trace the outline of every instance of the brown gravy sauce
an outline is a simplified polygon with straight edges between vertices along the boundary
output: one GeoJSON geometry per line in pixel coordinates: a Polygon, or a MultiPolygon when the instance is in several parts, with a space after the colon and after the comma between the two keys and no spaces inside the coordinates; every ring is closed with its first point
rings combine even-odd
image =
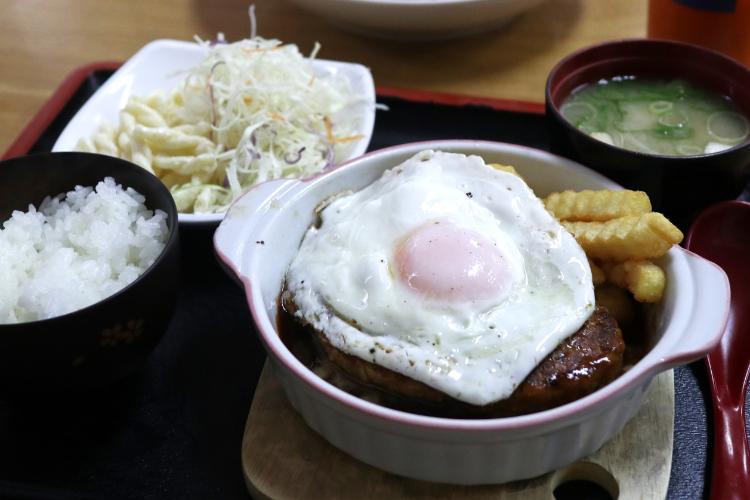
{"type": "MultiPolygon", "coordinates": [[[[416,400],[387,392],[381,388],[367,385],[349,375],[329,360],[319,344],[315,334],[309,326],[302,325],[284,306],[280,296],[278,300],[277,330],[282,341],[292,354],[319,377],[351,395],[382,406],[401,411],[428,416],[448,418],[495,418],[495,415],[484,415],[480,412],[472,411],[472,406],[459,401],[434,403],[428,401],[416,400]]],[[[647,317],[651,316],[647,305],[635,303],[636,313],[628,324],[620,325],[625,343],[623,366],[625,371],[643,357],[650,347],[646,333],[647,317]]]]}

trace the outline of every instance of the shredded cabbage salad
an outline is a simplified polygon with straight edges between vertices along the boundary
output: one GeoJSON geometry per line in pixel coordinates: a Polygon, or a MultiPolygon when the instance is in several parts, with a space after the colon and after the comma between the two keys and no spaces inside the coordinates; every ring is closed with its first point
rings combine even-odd
{"type": "Polygon", "coordinates": [[[135,162],[159,176],[171,190],[179,211],[183,213],[221,213],[248,186],[271,179],[306,176],[319,172],[346,157],[354,144],[363,137],[359,132],[362,125],[360,114],[351,112],[351,107],[363,100],[355,95],[347,79],[335,72],[317,74],[312,63],[319,49],[318,43],[309,57],[303,56],[296,45],[254,36],[234,43],[197,41],[208,50],[203,62],[189,71],[181,85],[166,94],[162,92],[146,97],[133,96],[121,115],[119,129],[103,128],[96,138],[79,142],[79,149],[115,154],[135,162]]]}

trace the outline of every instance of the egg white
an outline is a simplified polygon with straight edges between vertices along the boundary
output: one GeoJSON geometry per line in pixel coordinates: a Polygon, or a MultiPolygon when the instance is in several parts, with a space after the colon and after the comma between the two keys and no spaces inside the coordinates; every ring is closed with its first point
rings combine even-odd
{"type": "Polygon", "coordinates": [[[298,308],[296,314],[324,334],[331,344],[342,351],[418,380],[459,400],[482,406],[508,397],[525,378],[561,341],[579,329],[595,308],[591,273],[585,254],[571,235],[546,211],[542,203],[520,177],[488,167],[480,157],[424,150],[400,165],[384,173],[380,179],[359,192],[337,198],[321,211],[321,225],[309,229],[287,274],[287,289],[298,308]],[[408,232],[422,224],[447,222],[480,233],[494,243],[507,263],[509,285],[503,293],[485,299],[455,301],[432,298],[417,294],[398,278],[395,250],[408,232]]]}

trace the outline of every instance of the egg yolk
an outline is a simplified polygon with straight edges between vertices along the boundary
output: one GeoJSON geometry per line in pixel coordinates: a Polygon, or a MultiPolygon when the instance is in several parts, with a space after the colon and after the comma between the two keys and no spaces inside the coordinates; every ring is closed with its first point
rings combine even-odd
{"type": "Polygon", "coordinates": [[[499,296],[510,286],[510,270],[506,260],[495,244],[480,233],[445,222],[433,222],[417,228],[407,235],[397,248],[395,258],[400,279],[412,289],[426,296],[455,302],[486,299],[499,296]]]}

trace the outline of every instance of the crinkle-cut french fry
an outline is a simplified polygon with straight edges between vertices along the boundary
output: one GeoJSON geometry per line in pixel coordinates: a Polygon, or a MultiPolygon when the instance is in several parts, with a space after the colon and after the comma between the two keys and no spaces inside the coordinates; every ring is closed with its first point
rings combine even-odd
{"type": "Polygon", "coordinates": [[[647,214],[621,217],[604,222],[562,222],[564,227],[571,232],[590,258],[618,261],[651,259],[664,255],[672,246],[682,240],[682,232],[660,213],[651,212],[647,214]]]}
{"type": "Polygon", "coordinates": [[[666,282],[666,277],[662,268],[655,264],[645,266],[641,266],[629,273],[629,289],[633,294],[636,300],[643,302],[657,303],[661,301],[664,293],[666,282]]]}
{"type": "Polygon", "coordinates": [[[604,266],[608,281],[618,286],[628,289],[639,302],[660,302],[664,292],[666,281],[665,273],[659,266],[649,261],[627,261],[604,266]]]}
{"type": "Polygon", "coordinates": [[[651,204],[647,194],[641,191],[619,190],[592,190],[574,191],[568,190],[548,195],[544,200],[546,208],[559,220],[570,221],[605,221],[623,216],[644,214],[651,212],[651,204]]]}
{"type": "Polygon", "coordinates": [[[598,285],[603,284],[606,280],[606,275],[604,270],[597,263],[590,259],[589,260],[589,265],[591,270],[592,276],[592,280],[594,285],[598,285]]]}
{"type": "Polygon", "coordinates": [[[607,284],[595,287],[595,298],[597,304],[605,307],[608,311],[617,321],[620,326],[624,325],[630,322],[634,315],[634,303],[632,297],[623,289],[613,285],[607,284]]]}
{"type": "Polygon", "coordinates": [[[514,167],[509,165],[505,165],[497,163],[490,163],[488,165],[497,170],[498,170],[510,173],[517,176],[517,177],[521,177],[520,175],[514,167]]]}

